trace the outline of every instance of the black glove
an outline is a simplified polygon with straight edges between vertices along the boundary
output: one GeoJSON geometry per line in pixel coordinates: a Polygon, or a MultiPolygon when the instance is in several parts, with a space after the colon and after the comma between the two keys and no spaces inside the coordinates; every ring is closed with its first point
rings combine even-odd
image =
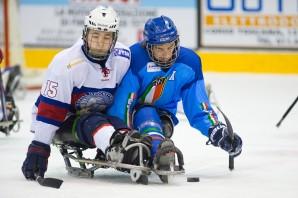
{"type": "Polygon", "coordinates": [[[225,125],[221,123],[214,126],[209,129],[209,140],[213,146],[218,146],[229,153],[230,156],[235,157],[241,154],[242,150],[242,140],[235,132],[234,135],[234,140],[231,139],[228,133],[226,125],[225,125]]]}
{"type": "Polygon", "coordinates": [[[27,155],[25,161],[23,162],[22,171],[26,179],[35,180],[37,175],[43,177],[47,169],[48,159],[50,155],[51,150],[49,145],[36,141],[32,141],[28,148],[27,155]]]}

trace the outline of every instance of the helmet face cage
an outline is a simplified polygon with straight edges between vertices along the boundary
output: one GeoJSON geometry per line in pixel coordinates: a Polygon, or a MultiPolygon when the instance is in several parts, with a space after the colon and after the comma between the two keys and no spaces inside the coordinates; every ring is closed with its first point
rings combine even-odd
{"type": "Polygon", "coordinates": [[[179,41],[179,37],[176,26],[175,25],[173,21],[168,17],[164,16],[160,16],[152,19],[149,19],[146,23],[144,29],[144,40],[146,44],[146,49],[151,60],[157,65],[164,69],[171,67],[171,66],[176,60],[179,54],[180,45],[179,41]],[[155,56],[154,58],[153,48],[156,46],[164,44],[171,43],[171,42],[175,42],[175,49],[173,50],[172,57],[168,60],[164,61],[158,60],[155,56]]]}
{"type": "Polygon", "coordinates": [[[112,51],[116,43],[118,35],[119,23],[119,19],[117,14],[113,8],[111,7],[100,6],[91,11],[89,15],[85,17],[84,26],[82,37],[84,43],[83,47],[85,52],[88,57],[96,61],[107,59],[110,54],[112,51]],[[106,53],[95,53],[89,48],[90,44],[89,42],[88,44],[88,35],[90,32],[90,30],[93,30],[101,32],[112,32],[113,34],[113,38],[110,46],[106,53]]]}
{"type": "Polygon", "coordinates": [[[175,62],[179,54],[180,45],[179,44],[179,39],[178,37],[175,41],[174,39],[174,45],[175,43],[174,49],[172,53],[172,55],[170,59],[164,61],[159,59],[155,57],[153,51],[155,46],[160,45],[164,45],[162,44],[151,44],[147,42],[146,45],[146,49],[148,54],[150,58],[155,64],[163,69],[167,69],[171,67],[175,62]]]}
{"type": "Polygon", "coordinates": [[[83,33],[84,49],[88,57],[94,60],[98,61],[107,59],[110,54],[112,51],[116,43],[118,35],[118,32],[113,32],[113,38],[111,44],[109,48],[106,52],[107,53],[97,53],[97,54],[92,52],[92,51],[89,47],[88,38],[88,34],[89,34],[91,29],[89,28],[84,28],[83,33]]]}

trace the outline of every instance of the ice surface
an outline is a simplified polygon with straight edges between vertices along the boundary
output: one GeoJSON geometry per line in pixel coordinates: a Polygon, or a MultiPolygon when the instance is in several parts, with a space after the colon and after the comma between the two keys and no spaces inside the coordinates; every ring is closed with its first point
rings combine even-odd
{"type": "Polygon", "coordinates": [[[263,75],[241,74],[225,74],[209,73],[205,75],[206,82],[211,83],[217,99],[233,125],[234,131],[240,134],[244,142],[242,155],[235,159],[235,170],[231,172],[228,168],[228,155],[220,149],[205,145],[207,138],[203,136],[197,130],[190,128],[184,115],[178,115],[181,121],[175,130],[173,138],[174,142],[184,152],[186,176],[199,176],[201,181],[197,183],[187,183],[185,176],[178,176],[171,178],[170,184],[162,184],[155,175],[151,175],[147,186],[131,183],[129,175],[110,169],[99,170],[95,172],[95,177],[91,179],[73,177],[67,174],[62,157],[57,148],[52,146],[52,151],[49,161],[49,166],[45,177],[56,177],[64,180],[63,186],[59,189],[42,187],[35,182],[25,181],[20,169],[25,156],[28,145],[31,141],[32,135],[29,131],[31,117],[30,111],[38,92],[28,92],[25,100],[18,100],[17,104],[20,109],[23,121],[20,133],[13,133],[7,137],[0,133],[0,198],[57,198],[61,197],[72,198],[80,197],[121,198],[131,198],[135,197],[142,198],[158,198],[162,197],[177,198],[219,198],[232,197],[251,198],[255,197],[270,198],[298,198],[298,103],[292,110],[278,130],[275,125],[289,106],[298,95],[298,75],[263,75]]]}

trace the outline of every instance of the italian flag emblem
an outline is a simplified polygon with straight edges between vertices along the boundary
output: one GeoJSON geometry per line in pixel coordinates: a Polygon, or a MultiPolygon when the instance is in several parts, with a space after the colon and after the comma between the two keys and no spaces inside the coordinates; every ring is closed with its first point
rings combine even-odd
{"type": "Polygon", "coordinates": [[[146,88],[146,89],[142,96],[141,97],[141,102],[145,104],[153,104],[160,98],[162,94],[167,81],[167,77],[160,77],[156,79],[146,88]]]}

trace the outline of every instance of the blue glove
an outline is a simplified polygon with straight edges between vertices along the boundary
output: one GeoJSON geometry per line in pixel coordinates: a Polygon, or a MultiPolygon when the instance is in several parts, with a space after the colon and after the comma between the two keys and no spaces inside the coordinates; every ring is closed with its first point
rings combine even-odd
{"type": "Polygon", "coordinates": [[[209,140],[213,146],[218,146],[222,149],[228,152],[230,156],[235,157],[241,154],[242,150],[242,140],[235,132],[234,135],[234,140],[231,139],[228,133],[226,125],[225,125],[221,123],[214,126],[209,129],[209,140]]]}
{"type": "Polygon", "coordinates": [[[44,177],[44,173],[45,173],[47,169],[48,159],[50,155],[51,150],[49,145],[36,141],[32,141],[28,148],[27,155],[22,167],[22,171],[26,179],[35,180],[37,175],[38,176],[44,177]]]}

